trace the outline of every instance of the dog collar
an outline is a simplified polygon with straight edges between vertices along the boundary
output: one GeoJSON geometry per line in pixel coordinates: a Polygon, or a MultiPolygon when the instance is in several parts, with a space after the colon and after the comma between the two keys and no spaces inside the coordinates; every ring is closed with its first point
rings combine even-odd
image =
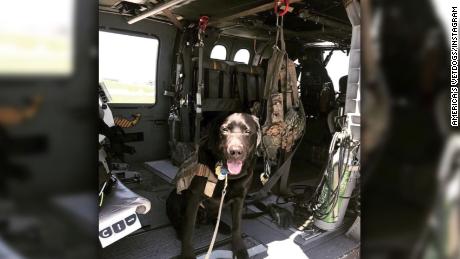
{"type": "Polygon", "coordinates": [[[224,180],[226,176],[228,173],[228,169],[225,167],[224,167],[222,162],[220,160],[217,164],[216,162],[215,172],[216,176],[217,176],[218,180],[224,180]]]}

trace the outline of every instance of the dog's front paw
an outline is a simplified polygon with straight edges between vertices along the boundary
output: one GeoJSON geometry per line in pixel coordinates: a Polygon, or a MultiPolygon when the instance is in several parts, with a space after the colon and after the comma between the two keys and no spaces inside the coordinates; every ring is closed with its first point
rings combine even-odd
{"type": "Polygon", "coordinates": [[[183,254],[178,258],[183,259],[196,259],[196,256],[193,254],[183,254]]]}
{"type": "Polygon", "coordinates": [[[249,259],[249,255],[246,249],[240,249],[242,250],[233,251],[233,258],[236,259],[249,259]]]}
{"type": "Polygon", "coordinates": [[[193,249],[192,247],[185,247],[187,248],[183,248],[182,251],[181,255],[178,257],[181,259],[196,259],[196,255],[194,254],[193,249]]]}
{"type": "Polygon", "coordinates": [[[249,255],[247,251],[246,247],[242,239],[237,240],[233,241],[232,246],[233,258],[236,259],[249,259],[249,255]]]}

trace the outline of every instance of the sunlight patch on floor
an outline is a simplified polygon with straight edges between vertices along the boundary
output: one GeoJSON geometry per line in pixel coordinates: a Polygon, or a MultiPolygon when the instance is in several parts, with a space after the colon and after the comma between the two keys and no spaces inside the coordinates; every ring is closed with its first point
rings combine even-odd
{"type": "Polygon", "coordinates": [[[300,246],[295,243],[294,240],[296,236],[301,234],[301,231],[296,231],[288,238],[284,240],[279,241],[275,241],[267,244],[268,249],[267,252],[268,256],[265,258],[276,259],[282,258],[297,259],[308,259],[308,257],[303,251],[300,246]]]}

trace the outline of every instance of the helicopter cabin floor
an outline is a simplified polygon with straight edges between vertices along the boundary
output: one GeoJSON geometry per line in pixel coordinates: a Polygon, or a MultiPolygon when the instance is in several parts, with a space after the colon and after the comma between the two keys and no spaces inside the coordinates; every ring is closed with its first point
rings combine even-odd
{"type": "MultiPolygon", "coordinates": [[[[173,166],[168,159],[137,164],[132,164],[130,170],[139,172],[142,180],[140,182],[126,184],[129,188],[150,200],[152,205],[151,211],[145,215],[139,215],[143,228],[102,250],[103,257],[107,259],[126,258],[174,258],[180,254],[180,243],[166,215],[165,200],[174,187],[171,183],[177,171],[177,167],[173,166]]],[[[334,231],[324,232],[312,226],[302,233],[293,228],[283,229],[273,222],[269,215],[264,215],[254,219],[243,219],[242,231],[247,247],[255,255],[250,258],[281,258],[286,255],[286,251],[292,251],[290,258],[359,258],[360,243],[347,237],[345,234],[353,222],[353,218],[346,216],[343,226],[334,231]]],[[[330,139],[325,121],[307,117],[307,129],[304,137],[292,160],[288,184],[292,193],[301,193],[308,188],[310,192],[305,191],[305,195],[311,195],[319,182],[323,171],[330,139]]],[[[206,252],[211,239],[214,226],[208,225],[197,226],[194,237],[195,252],[199,258],[206,252]]],[[[214,250],[231,250],[231,236],[218,234],[214,250]]],[[[230,209],[224,208],[222,221],[231,226],[230,209]]],[[[262,202],[266,204],[272,204],[277,202],[277,196],[273,194],[262,202]]],[[[294,209],[292,201],[279,205],[292,213],[294,209]]],[[[260,212],[255,206],[249,204],[244,213],[260,212]]],[[[231,255],[222,255],[215,258],[231,258],[231,255]]],[[[256,175],[262,173],[255,170],[256,175]]],[[[255,179],[253,186],[258,184],[255,179]]]]}
{"type": "MultiPolygon", "coordinates": [[[[141,181],[126,184],[130,189],[150,200],[152,205],[151,211],[145,215],[139,215],[143,227],[139,230],[102,250],[102,256],[107,259],[126,258],[174,258],[180,254],[180,243],[166,215],[165,200],[174,187],[171,183],[174,168],[167,159],[143,164],[130,164],[130,170],[140,173],[141,181]]],[[[342,227],[334,231],[324,232],[312,227],[312,230],[302,233],[298,232],[293,228],[283,229],[274,223],[269,215],[264,215],[254,219],[244,219],[242,227],[243,236],[252,258],[281,258],[276,255],[286,249],[298,253],[291,258],[359,258],[359,243],[344,235],[352,223],[352,218],[346,218],[342,227]]],[[[289,184],[315,186],[318,182],[321,170],[319,166],[306,164],[301,155],[293,158],[289,184]],[[303,165],[298,165],[301,160],[303,165]]],[[[200,257],[207,251],[214,227],[210,225],[201,225],[196,228],[194,236],[195,253],[200,257]]],[[[214,250],[224,250],[219,258],[231,258],[227,251],[231,249],[231,236],[218,234],[214,250]]],[[[231,226],[230,209],[224,208],[222,221],[231,226]]],[[[266,204],[275,202],[277,195],[272,195],[262,202],[266,204]]],[[[260,211],[250,204],[245,211],[249,213],[260,211]]],[[[293,203],[287,203],[281,206],[293,212],[293,203]]]]}

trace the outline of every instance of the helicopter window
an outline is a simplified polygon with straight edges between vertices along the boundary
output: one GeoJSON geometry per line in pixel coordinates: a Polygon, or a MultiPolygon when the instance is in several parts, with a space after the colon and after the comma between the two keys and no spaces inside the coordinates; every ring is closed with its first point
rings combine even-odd
{"type": "Polygon", "coordinates": [[[237,51],[234,57],[234,61],[236,62],[240,62],[246,64],[250,63],[249,62],[250,56],[250,52],[246,49],[241,49],[237,51]]]}
{"type": "Polygon", "coordinates": [[[156,100],[156,83],[157,61],[159,42],[157,39],[143,36],[135,36],[124,34],[103,31],[99,31],[99,82],[107,89],[109,102],[112,103],[135,104],[154,104],[156,100]]]}
{"type": "Polygon", "coordinates": [[[225,46],[221,45],[215,45],[212,50],[211,53],[210,57],[211,59],[226,60],[227,52],[225,46]]]}
{"type": "MultiPolygon", "coordinates": [[[[343,52],[339,50],[335,50],[331,57],[331,58],[326,67],[326,69],[333,83],[334,89],[337,93],[339,90],[339,79],[343,76],[348,75],[349,63],[349,57],[346,52],[343,52]]],[[[330,53],[325,51],[323,55],[325,57],[324,58],[330,53]]]]}

